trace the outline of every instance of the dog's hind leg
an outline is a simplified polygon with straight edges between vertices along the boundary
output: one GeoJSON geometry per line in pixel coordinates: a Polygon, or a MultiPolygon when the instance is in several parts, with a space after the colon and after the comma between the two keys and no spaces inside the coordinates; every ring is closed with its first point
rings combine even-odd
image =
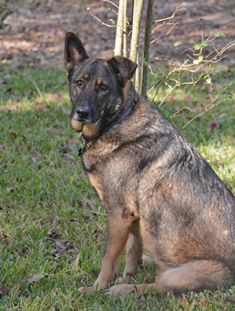
{"type": "Polygon", "coordinates": [[[199,260],[187,263],[175,268],[171,268],[159,274],[157,278],[155,283],[147,284],[136,285],[126,284],[122,284],[111,287],[108,292],[110,294],[127,294],[136,291],[142,293],[149,290],[153,290],[153,289],[162,294],[169,292],[177,294],[190,291],[198,291],[206,289],[212,290],[218,288],[223,287],[227,287],[231,285],[233,280],[233,276],[231,271],[228,267],[221,263],[216,261],[206,260],[199,260]]]}
{"type": "Polygon", "coordinates": [[[164,293],[171,291],[175,293],[179,293],[187,291],[200,291],[206,289],[212,290],[218,288],[223,287],[227,287],[231,284],[233,280],[233,276],[231,270],[225,265],[223,263],[211,260],[198,260],[184,264],[179,267],[169,269],[159,275],[156,282],[158,291],[164,293]]]}

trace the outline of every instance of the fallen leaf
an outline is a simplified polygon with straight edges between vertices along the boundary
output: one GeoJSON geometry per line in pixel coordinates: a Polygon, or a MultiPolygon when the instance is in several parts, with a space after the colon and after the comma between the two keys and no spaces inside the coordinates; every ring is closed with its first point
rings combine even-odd
{"type": "Polygon", "coordinates": [[[74,261],[75,260],[79,260],[80,256],[80,255],[77,248],[74,246],[74,242],[70,240],[54,239],[48,239],[47,237],[47,241],[48,240],[54,244],[54,248],[49,252],[47,253],[46,258],[53,257],[54,257],[57,262],[59,260],[61,256],[66,256],[70,262],[74,261]]]}
{"type": "Polygon", "coordinates": [[[11,187],[8,187],[7,190],[7,192],[13,192],[15,190],[11,187]]]}
{"type": "Polygon", "coordinates": [[[10,133],[9,131],[9,135],[12,136],[10,137],[14,139],[18,137],[16,136],[18,136],[16,132],[11,131],[10,133]]]}
{"type": "Polygon", "coordinates": [[[43,273],[43,272],[39,272],[33,275],[28,278],[28,283],[29,285],[34,284],[38,282],[44,278],[45,276],[46,278],[46,274],[43,273]]]}
{"type": "Polygon", "coordinates": [[[4,284],[0,284],[0,299],[8,295],[9,291],[9,290],[4,284]]]}
{"type": "Polygon", "coordinates": [[[73,154],[77,154],[77,146],[73,144],[68,145],[64,145],[62,144],[59,149],[59,153],[68,161],[73,161],[74,159],[74,158],[73,154]]]}
{"type": "Polygon", "coordinates": [[[52,226],[48,231],[48,233],[45,239],[48,240],[55,240],[59,238],[60,238],[61,234],[61,229],[59,225],[59,220],[58,216],[55,216],[53,220],[53,222],[52,226]]]}
{"type": "Polygon", "coordinates": [[[72,155],[68,154],[64,154],[64,157],[66,160],[71,162],[74,161],[74,157],[72,155]]]}

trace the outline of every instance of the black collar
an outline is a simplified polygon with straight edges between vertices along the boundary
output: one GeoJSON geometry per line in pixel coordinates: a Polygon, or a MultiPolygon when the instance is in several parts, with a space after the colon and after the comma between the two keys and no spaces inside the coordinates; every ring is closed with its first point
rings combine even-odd
{"type": "Polygon", "coordinates": [[[80,136],[81,144],[78,149],[78,155],[81,156],[82,156],[86,149],[88,141],[83,134],[84,133],[80,133],[80,136]]]}

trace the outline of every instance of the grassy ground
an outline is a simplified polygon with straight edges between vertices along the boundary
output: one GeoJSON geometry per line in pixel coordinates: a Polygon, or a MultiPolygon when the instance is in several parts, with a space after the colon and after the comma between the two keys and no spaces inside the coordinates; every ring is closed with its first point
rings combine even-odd
{"type": "MultiPolygon", "coordinates": [[[[89,186],[82,170],[77,152],[78,136],[70,129],[68,120],[69,102],[67,91],[66,77],[64,73],[54,69],[18,68],[5,67],[1,69],[3,74],[0,92],[0,171],[0,296],[0,310],[213,310],[233,310],[233,305],[227,301],[226,297],[235,295],[235,287],[226,290],[196,294],[192,293],[179,298],[169,295],[162,297],[155,293],[142,295],[134,294],[128,297],[116,298],[107,297],[104,292],[98,293],[93,296],[85,296],[78,293],[77,289],[81,286],[91,285],[97,276],[102,255],[105,236],[105,215],[93,191],[89,186]]],[[[218,73],[215,79],[217,85],[226,80],[233,83],[233,93],[231,98],[193,121],[183,130],[188,140],[196,146],[230,188],[235,192],[235,146],[234,142],[235,124],[234,119],[235,103],[235,69],[218,73]],[[207,123],[215,119],[217,126],[214,130],[207,123]]],[[[209,91],[198,88],[187,87],[184,91],[176,91],[173,98],[167,100],[160,108],[169,117],[186,104],[192,108],[206,100],[209,91]]],[[[181,111],[173,120],[180,129],[194,116],[195,112],[181,111]]],[[[146,270],[142,269],[136,278],[136,282],[150,281],[154,279],[154,267],[146,270]]],[[[160,96],[164,96],[164,87],[158,91],[160,96]]]]}

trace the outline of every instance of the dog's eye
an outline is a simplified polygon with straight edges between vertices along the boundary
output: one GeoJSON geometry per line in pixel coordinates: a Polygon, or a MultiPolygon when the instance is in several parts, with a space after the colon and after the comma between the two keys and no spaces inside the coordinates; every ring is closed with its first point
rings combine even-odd
{"type": "Polygon", "coordinates": [[[76,86],[79,86],[77,87],[82,88],[84,85],[84,80],[80,79],[79,79],[75,81],[76,86]]]}
{"type": "Polygon", "coordinates": [[[108,84],[104,83],[100,83],[102,84],[99,84],[99,89],[104,91],[108,90],[109,87],[108,84]]]}

